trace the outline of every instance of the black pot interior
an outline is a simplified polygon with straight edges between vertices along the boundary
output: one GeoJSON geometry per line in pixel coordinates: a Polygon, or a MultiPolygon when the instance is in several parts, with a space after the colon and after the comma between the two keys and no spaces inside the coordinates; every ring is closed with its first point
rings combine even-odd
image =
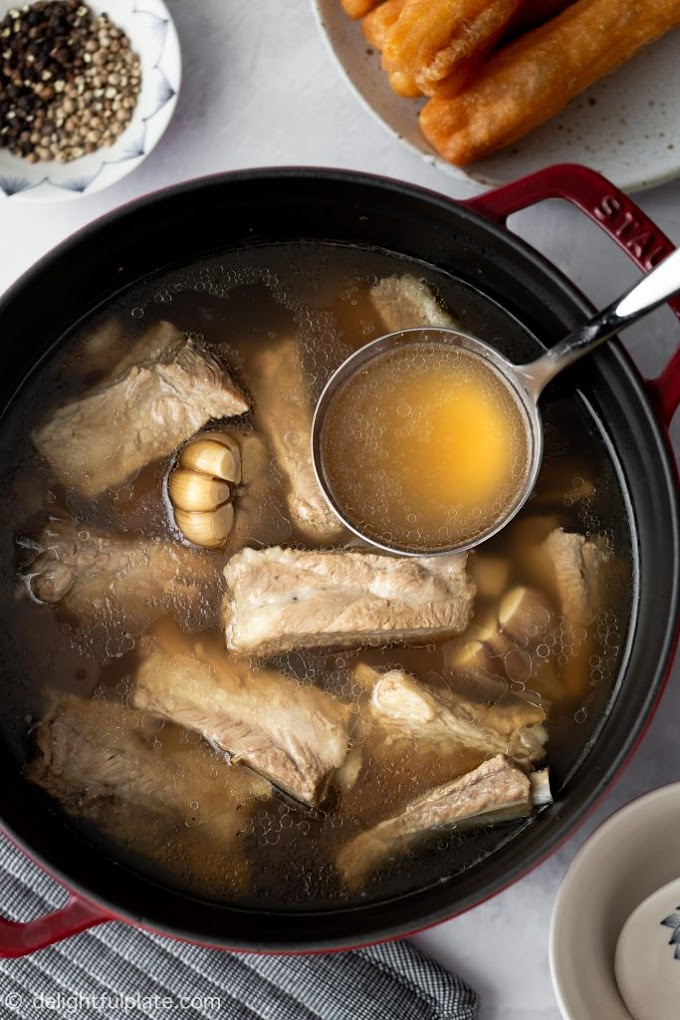
{"type": "MultiPolygon", "coordinates": [[[[614,695],[588,719],[586,748],[579,761],[556,763],[555,803],[523,828],[519,838],[478,837],[478,859],[452,878],[409,894],[350,908],[288,912],[237,909],[196,899],[166,888],[110,860],[65,824],[18,775],[14,758],[7,749],[0,806],[5,826],[57,875],[113,911],[149,926],[209,943],[247,949],[289,950],[340,947],[405,933],[456,913],[493,894],[530,868],[567,834],[593,803],[630,752],[659,695],[670,656],[677,612],[678,570],[678,509],[669,449],[650,410],[642,384],[619,346],[608,346],[578,369],[579,397],[608,444],[630,511],[633,619],[614,695]]],[[[45,259],[9,293],[0,309],[5,362],[0,400],[3,407],[44,354],[81,319],[114,294],[151,275],[225,249],[306,239],[381,249],[418,260],[478,291],[518,321],[517,329],[502,337],[502,318],[490,318],[486,339],[504,345],[512,359],[529,359],[537,353],[536,336],[548,347],[582,319],[588,305],[563,277],[523,243],[443,198],[390,182],[343,173],[290,170],[235,174],[184,186],[134,204],[82,232],[45,259]]],[[[560,394],[576,393],[573,371],[558,383],[560,394]]],[[[481,333],[479,318],[470,323],[481,333]]]]}

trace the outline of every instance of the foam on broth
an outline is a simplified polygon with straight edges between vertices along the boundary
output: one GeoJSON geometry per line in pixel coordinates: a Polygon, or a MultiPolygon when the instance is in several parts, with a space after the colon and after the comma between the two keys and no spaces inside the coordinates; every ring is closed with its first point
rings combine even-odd
{"type": "MultiPolygon", "coordinates": [[[[309,398],[315,402],[328,377],[352,351],[385,332],[368,298],[369,287],[385,275],[408,271],[426,279],[456,316],[461,328],[497,346],[511,361],[528,360],[538,352],[532,340],[514,320],[470,286],[428,267],[383,253],[331,245],[281,245],[228,253],[147,281],[98,312],[26,385],[0,422],[0,465],[6,482],[0,495],[0,600],[4,624],[0,638],[0,726],[19,769],[33,752],[31,733],[54,691],[102,700],[128,702],[138,661],[138,635],[120,633],[104,615],[91,628],[72,615],[29,601],[17,579],[18,560],[25,554],[16,537],[38,533],[50,512],[71,515],[83,531],[93,528],[176,541],[161,492],[168,461],[152,464],[124,485],[89,503],[57,485],[28,438],[36,420],[103,379],[106,351],[95,354],[86,342],[94,328],[114,315],[123,325],[123,344],[130,350],[147,325],[165,318],[227,356],[233,371],[247,389],[251,352],[293,332],[301,339],[309,398]]],[[[324,908],[356,898],[340,884],[333,862],[340,846],[354,834],[401,809],[412,797],[477,765],[480,758],[467,752],[425,753],[413,742],[394,750],[372,735],[354,737],[364,762],[358,780],[349,790],[337,790],[322,811],[307,812],[273,791],[259,797],[246,812],[238,845],[249,866],[247,885],[234,884],[237,863],[207,839],[214,799],[190,798],[187,824],[138,806],[120,811],[112,804],[89,822],[67,817],[64,822],[128,866],[181,889],[210,899],[276,908],[324,908]]],[[[544,463],[534,496],[513,523],[470,558],[473,569],[489,560],[507,562],[506,585],[535,583],[526,551],[534,535],[557,520],[565,528],[597,539],[612,552],[603,607],[589,626],[576,629],[555,613],[540,645],[519,642],[488,669],[504,688],[550,704],[548,758],[555,792],[586,751],[606,710],[628,628],[632,569],[630,531],[615,467],[597,427],[572,392],[558,386],[543,407],[546,430],[544,463]]],[[[349,704],[357,717],[363,712],[365,693],[355,681],[352,668],[360,661],[382,668],[401,666],[445,697],[456,680],[447,643],[367,648],[355,651],[292,652],[271,662],[301,684],[318,684],[349,704]]],[[[363,901],[401,895],[466,869],[521,832],[526,821],[470,832],[443,831],[374,874],[360,895],[363,901]]],[[[181,603],[172,604],[169,617],[209,641],[222,640],[219,619],[223,554],[212,552],[198,613],[189,620],[181,603]]],[[[147,717],[144,737],[159,758],[217,754],[195,734],[147,717]]],[[[272,465],[264,532],[251,537],[252,544],[305,544],[287,517],[277,465],[272,465]]],[[[478,597],[475,620],[481,620],[494,598],[478,597]]],[[[45,810],[36,790],[26,786],[33,810],[45,810]]]]}

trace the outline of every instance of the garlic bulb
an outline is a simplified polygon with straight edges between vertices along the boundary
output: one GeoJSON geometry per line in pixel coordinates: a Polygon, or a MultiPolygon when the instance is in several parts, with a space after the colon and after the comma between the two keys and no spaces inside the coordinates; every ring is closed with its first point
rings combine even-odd
{"type": "Polygon", "coordinates": [[[177,465],[168,477],[168,495],[173,508],[175,523],[185,537],[194,544],[208,548],[217,548],[225,543],[233,525],[232,485],[238,484],[241,478],[241,451],[237,440],[228,434],[212,432],[203,434],[187,444],[180,452],[177,465]]]}

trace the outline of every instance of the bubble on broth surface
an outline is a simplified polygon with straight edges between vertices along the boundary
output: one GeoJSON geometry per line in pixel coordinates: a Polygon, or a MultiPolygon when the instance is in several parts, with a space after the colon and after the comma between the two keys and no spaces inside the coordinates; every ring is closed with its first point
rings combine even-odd
{"type": "MultiPolygon", "coordinates": [[[[201,744],[203,739],[200,733],[196,730],[186,729],[182,728],[180,736],[181,743],[194,746],[201,744]]],[[[232,756],[217,744],[212,744],[213,748],[222,759],[229,762],[232,756]]]]}

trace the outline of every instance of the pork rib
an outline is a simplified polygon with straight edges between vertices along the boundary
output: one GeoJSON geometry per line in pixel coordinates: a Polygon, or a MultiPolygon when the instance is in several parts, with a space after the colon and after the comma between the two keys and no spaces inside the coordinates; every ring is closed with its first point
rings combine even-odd
{"type": "Polygon", "coordinates": [[[440,786],[417,798],[398,814],[361,833],[341,848],[336,864],[345,882],[351,888],[357,888],[374,869],[391,857],[403,851],[415,840],[433,831],[444,828],[476,827],[530,815],[535,805],[549,802],[550,796],[546,771],[528,776],[505,756],[499,754],[453,782],[440,786]]]}
{"type": "Polygon", "coordinates": [[[213,836],[223,842],[225,854],[243,826],[242,806],[267,793],[269,787],[263,780],[237,765],[230,766],[206,747],[175,754],[155,750],[145,739],[141,726],[141,717],[118,702],[84,700],[74,696],[66,696],[55,702],[34,733],[37,755],[24,770],[27,778],[42,787],[71,813],[84,817],[97,817],[101,799],[114,797],[116,801],[156,811],[169,812],[179,821],[188,824],[192,821],[192,804],[199,802],[213,836]]]}
{"type": "Polygon", "coordinates": [[[316,805],[324,799],[332,772],[343,765],[349,749],[350,708],[317,687],[304,685],[274,670],[253,670],[246,663],[230,659],[222,648],[191,640],[177,630],[166,626],[156,636],[142,639],[143,658],[138,670],[134,706],[195,731],[269,779],[272,783],[307,805],[316,805]]]}
{"type": "Polygon", "coordinates": [[[37,540],[27,543],[39,554],[24,571],[25,580],[35,598],[49,604],[62,603],[69,610],[85,620],[95,619],[110,629],[130,629],[138,632],[154,619],[179,604],[190,615],[201,612],[205,586],[214,572],[214,564],[207,553],[177,543],[134,535],[100,531],[89,526],[78,526],[71,520],[55,520],[48,523],[37,540]]]}
{"type": "Polygon", "coordinates": [[[124,350],[111,366],[108,375],[108,381],[115,380],[124,375],[136,366],[152,364],[156,362],[168,359],[177,348],[183,343],[186,338],[171,322],[161,321],[147,328],[129,350],[124,350]]]}
{"type": "Polygon", "coordinates": [[[251,387],[255,403],[255,423],[267,438],[281,470],[285,477],[286,500],[293,524],[305,535],[306,539],[321,544],[330,544],[339,540],[346,533],[325,499],[314,472],[311,456],[310,442],[312,423],[312,408],[306,386],[299,344],[295,337],[287,337],[255,352],[250,362],[251,387]]]}
{"type": "Polygon", "coordinates": [[[410,274],[387,276],[370,289],[370,298],[384,325],[386,330],[390,332],[423,326],[456,328],[456,322],[437,301],[426,283],[410,274]]]}
{"type": "Polygon", "coordinates": [[[241,453],[241,479],[234,494],[235,518],[226,548],[227,553],[242,548],[249,543],[268,544],[273,541],[283,541],[290,536],[290,523],[282,512],[279,490],[273,475],[270,451],[263,438],[256,433],[242,434],[235,431],[230,434],[238,440],[241,453]]]}
{"type": "Polygon", "coordinates": [[[565,532],[562,528],[556,528],[545,540],[542,547],[551,566],[563,615],[575,625],[586,625],[591,624],[602,604],[602,592],[601,571],[605,556],[595,543],[576,533],[565,532]]]}
{"type": "Polygon", "coordinates": [[[407,559],[348,550],[325,552],[274,547],[261,550],[246,549],[232,557],[225,568],[226,590],[223,611],[228,647],[238,652],[267,656],[297,648],[357,646],[374,639],[384,642],[441,638],[463,631],[469,620],[474,589],[465,571],[466,556],[451,556],[407,559]]]}
{"type": "Polygon", "coordinates": [[[444,745],[451,744],[486,753],[502,753],[518,763],[527,764],[544,757],[548,734],[541,722],[528,724],[518,713],[514,725],[508,727],[507,719],[492,711],[477,705],[473,711],[470,702],[450,691],[446,704],[431,691],[402,670],[394,669],[382,674],[360,666],[362,680],[369,679],[368,673],[372,673],[370,708],[372,716],[392,737],[402,737],[444,745]]]}
{"type": "Polygon", "coordinates": [[[169,454],[211,419],[230,418],[248,410],[248,401],[214,357],[176,330],[170,342],[167,331],[161,335],[144,338],[140,358],[151,356],[150,360],[132,361],[133,354],[125,357],[114,377],[76,401],[59,408],[46,423],[34,430],[32,436],[37,449],[50,463],[59,481],[89,497],[122,483],[148,463],[169,454]]]}

